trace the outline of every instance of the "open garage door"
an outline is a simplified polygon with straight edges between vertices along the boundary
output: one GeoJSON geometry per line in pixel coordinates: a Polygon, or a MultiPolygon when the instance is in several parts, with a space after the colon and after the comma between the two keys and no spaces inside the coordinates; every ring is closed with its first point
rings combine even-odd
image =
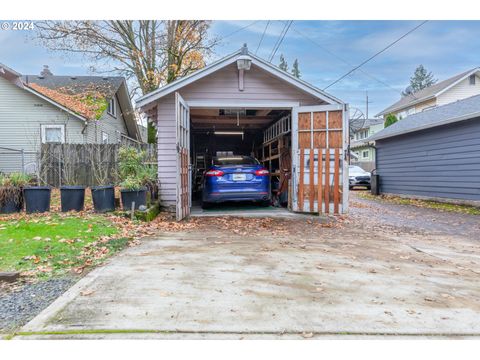
{"type": "Polygon", "coordinates": [[[191,202],[190,190],[191,188],[190,163],[190,112],[188,106],[179,93],[175,93],[176,109],[176,137],[177,163],[176,214],[177,221],[181,220],[190,214],[191,202]]]}
{"type": "Polygon", "coordinates": [[[342,105],[321,105],[317,106],[294,107],[292,115],[292,171],[293,175],[292,184],[292,210],[299,212],[324,213],[342,213],[346,211],[348,194],[348,179],[343,175],[347,172],[345,161],[346,138],[348,129],[346,125],[347,113],[342,105]]]}

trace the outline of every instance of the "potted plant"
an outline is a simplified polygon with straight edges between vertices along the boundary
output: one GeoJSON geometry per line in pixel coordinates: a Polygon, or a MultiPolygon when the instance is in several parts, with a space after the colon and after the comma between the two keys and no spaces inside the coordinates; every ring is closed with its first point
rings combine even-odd
{"type": "Polygon", "coordinates": [[[40,185],[40,180],[36,179],[29,182],[34,184],[30,185],[25,185],[23,189],[23,194],[25,205],[25,209],[27,213],[31,213],[46,212],[50,210],[50,206],[51,188],[48,186],[44,186],[40,185]]]}
{"type": "Polygon", "coordinates": [[[90,151],[89,155],[90,159],[92,172],[96,185],[91,187],[92,198],[95,211],[100,212],[115,211],[115,194],[114,185],[109,180],[109,176],[111,172],[110,165],[110,158],[109,154],[113,151],[112,145],[104,144],[92,144],[90,147],[90,151]]]}
{"type": "Polygon", "coordinates": [[[137,209],[141,206],[146,206],[146,198],[147,188],[143,186],[142,178],[133,175],[128,177],[120,183],[121,189],[121,196],[122,206],[124,210],[128,210],[132,209],[132,205],[134,205],[134,209],[137,209]]]}
{"type": "Polygon", "coordinates": [[[121,194],[122,206],[124,210],[128,210],[132,208],[133,201],[135,204],[135,209],[146,205],[146,193],[147,189],[144,185],[145,176],[144,175],[145,172],[143,162],[145,156],[144,152],[133,147],[123,147],[119,150],[118,173],[118,177],[122,180],[120,184],[121,190],[121,194]]]}
{"type": "Polygon", "coordinates": [[[30,180],[30,176],[20,173],[12,173],[8,175],[4,175],[0,176],[0,213],[9,213],[20,212],[23,208],[24,199],[23,198],[23,188],[27,185],[30,180]]]}
{"type": "Polygon", "coordinates": [[[60,154],[60,161],[62,165],[62,179],[64,185],[60,186],[61,202],[61,212],[76,211],[83,211],[84,207],[85,191],[85,186],[78,184],[78,179],[77,168],[79,165],[78,156],[75,148],[69,145],[63,145],[60,154]]]}

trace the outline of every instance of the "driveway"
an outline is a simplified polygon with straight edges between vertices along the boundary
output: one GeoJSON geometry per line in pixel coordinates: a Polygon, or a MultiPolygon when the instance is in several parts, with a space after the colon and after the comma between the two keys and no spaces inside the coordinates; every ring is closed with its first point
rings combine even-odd
{"type": "Polygon", "coordinates": [[[480,335],[480,258],[480,217],[360,199],[353,193],[350,214],[331,222],[315,217],[281,218],[197,218],[185,223],[180,232],[161,232],[110,260],[108,264],[91,272],[25,327],[22,331],[46,333],[19,337],[24,338],[301,338],[387,336],[466,337],[480,335]]]}

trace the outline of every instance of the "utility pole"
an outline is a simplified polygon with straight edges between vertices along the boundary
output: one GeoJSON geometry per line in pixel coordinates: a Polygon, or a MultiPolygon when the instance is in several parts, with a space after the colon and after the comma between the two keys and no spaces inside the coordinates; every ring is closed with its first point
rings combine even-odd
{"type": "Polygon", "coordinates": [[[369,103],[373,103],[369,101],[368,91],[366,91],[366,110],[365,115],[366,119],[369,119],[369,103]]]}

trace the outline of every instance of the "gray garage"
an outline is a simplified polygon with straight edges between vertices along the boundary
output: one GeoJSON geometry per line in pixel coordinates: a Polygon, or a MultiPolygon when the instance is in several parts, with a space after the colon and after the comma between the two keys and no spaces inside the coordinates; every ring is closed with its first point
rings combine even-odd
{"type": "Polygon", "coordinates": [[[472,97],[409,116],[376,134],[370,139],[376,141],[377,155],[376,168],[380,178],[380,192],[413,196],[421,198],[460,200],[469,203],[480,204],[480,95],[472,97]]]}

